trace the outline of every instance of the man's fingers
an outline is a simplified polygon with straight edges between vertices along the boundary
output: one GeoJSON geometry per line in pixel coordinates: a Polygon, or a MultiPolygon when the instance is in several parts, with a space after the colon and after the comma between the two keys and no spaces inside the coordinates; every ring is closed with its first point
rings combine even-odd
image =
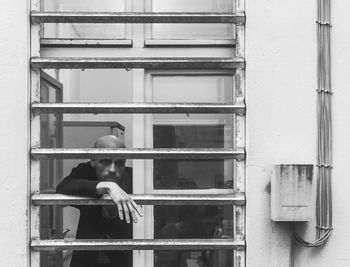
{"type": "Polygon", "coordinates": [[[122,203],[125,215],[126,222],[129,223],[130,223],[130,220],[129,209],[126,203],[123,201],[122,203]]]}
{"type": "Polygon", "coordinates": [[[128,207],[132,217],[134,223],[137,223],[137,219],[134,207],[132,206],[130,202],[127,202],[128,207]]]}
{"type": "Polygon", "coordinates": [[[135,203],[133,199],[130,200],[130,201],[132,205],[139,215],[140,216],[142,217],[143,216],[143,212],[141,207],[137,204],[135,203]]]}
{"type": "Polygon", "coordinates": [[[123,209],[122,205],[118,202],[119,203],[115,203],[117,204],[118,212],[118,213],[120,220],[121,220],[125,219],[123,217],[123,209]]]}

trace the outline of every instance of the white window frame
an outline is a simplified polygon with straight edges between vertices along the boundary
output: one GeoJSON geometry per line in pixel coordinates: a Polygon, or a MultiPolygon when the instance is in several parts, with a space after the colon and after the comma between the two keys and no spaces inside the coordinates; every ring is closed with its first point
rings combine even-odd
{"type": "MultiPolygon", "coordinates": [[[[245,211],[243,206],[234,206],[234,223],[236,224],[234,228],[234,235],[236,239],[244,241],[245,229],[245,211]]],[[[234,134],[235,148],[245,148],[245,120],[244,116],[237,115],[235,119],[236,130],[234,134]]],[[[234,176],[235,185],[234,189],[239,192],[245,192],[245,161],[236,161],[234,176]]],[[[31,196],[38,193],[39,183],[40,165],[39,160],[31,158],[31,182],[30,182],[31,196]]],[[[31,68],[31,102],[40,102],[40,71],[31,68]]],[[[40,41],[39,36],[40,28],[40,24],[31,24],[31,57],[40,57],[40,41]]],[[[30,229],[32,238],[39,238],[39,210],[40,206],[34,205],[30,205],[31,211],[30,229]]],[[[32,116],[31,129],[31,148],[39,147],[40,143],[40,116],[32,116]]],[[[138,82],[134,84],[135,98],[144,97],[143,82],[145,75],[145,69],[134,69],[133,74],[134,79],[138,82]],[[142,87],[142,92],[139,91],[142,87]]],[[[236,85],[238,93],[235,98],[244,103],[245,95],[245,89],[244,78],[245,72],[243,68],[236,71],[236,85]]],[[[236,25],[237,44],[235,57],[244,58],[244,25],[236,25]]],[[[245,266],[245,250],[234,251],[235,257],[235,266],[245,266]]],[[[39,266],[40,260],[40,252],[36,250],[31,250],[31,266],[35,267],[39,266]]],[[[31,0],[31,10],[40,12],[40,0],[31,0]]],[[[244,11],[244,0],[235,0],[236,12],[244,11]]],[[[134,140],[141,140],[134,143],[134,147],[143,147],[137,145],[145,141],[140,139],[141,132],[134,131],[134,140]]],[[[145,165],[143,160],[135,160],[135,169],[144,170],[145,165]]],[[[134,260],[136,254],[138,259],[144,260],[143,251],[134,250],[134,260]]],[[[136,123],[140,117],[142,122],[143,114],[134,115],[136,123]]],[[[134,237],[140,236],[140,229],[134,230],[134,237]]],[[[148,231],[147,225],[143,224],[144,228],[142,229],[143,233],[148,231]]],[[[137,36],[137,43],[144,37],[137,36]]],[[[136,266],[143,266],[137,265],[137,261],[133,261],[136,266]]],[[[133,30],[133,35],[135,38],[135,33],[133,30]]],[[[59,55],[58,51],[55,55],[59,55]]]]}

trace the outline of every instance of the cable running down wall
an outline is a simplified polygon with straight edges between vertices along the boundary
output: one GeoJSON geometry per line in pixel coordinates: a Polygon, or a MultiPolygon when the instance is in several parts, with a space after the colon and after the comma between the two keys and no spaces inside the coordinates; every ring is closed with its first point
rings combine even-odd
{"type": "MultiPolygon", "coordinates": [[[[306,247],[317,247],[323,245],[328,239],[332,232],[332,198],[331,181],[332,159],[332,128],[331,105],[331,98],[332,94],[331,87],[331,64],[330,41],[330,32],[331,28],[330,19],[330,0],[317,0],[317,45],[317,116],[317,180],[316,203],[316,241],[310,242],[303,240],[294,230],[293,235],[293,241],[292,248],[296,244],[306,247]]],[[[292,258],[291,265],[294,266],[293,251],[291,252],[292,258]]]]}

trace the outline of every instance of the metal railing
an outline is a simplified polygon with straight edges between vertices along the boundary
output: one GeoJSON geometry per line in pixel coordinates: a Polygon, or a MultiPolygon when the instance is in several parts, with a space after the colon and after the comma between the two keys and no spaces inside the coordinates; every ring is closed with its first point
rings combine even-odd
{"type": "Polygon", "coordinates": [[[244,147],[245,143],[244,112],[245,80],[244,43],[245,25],[244,0],[235,0],[235,7],[236,13],[180,13],[128,12],[40,12],[40,0],[31,0],[31,77],[31,98],[32,106],[31,139],[31,192],[32,196],[31,215],[31,267],[40,266],[40,250],[127,250],[140,249],[144,250],[171,249],[175,250],[208,249],[227,249],[234,250],[234,265],[244,267],[245,263],[245,196],[244,192],[245,160],[244,147]],[[98,199],[68,196],[56,194],[39,194],[40,164],[38,159],[49,158],[96,158],[114,155],[121,158],[138,159],[235,159],[235,194],[215,195],[132,195],[137,203],[148,205],[232,205],[234,210],[234,233],[232,239],[182,239],[104,240],[40,240],[40,205],[113,205],[112,201],[108,198],[98,199]],[[236,114],[235,149],[118,149],[114,150],[102,149],[48,149],[40,148],[40,113],[229,113],[236,114]],[[231,58],[102,58],[86,58],[40,57],[40,23],[232,23],[236,24],[235,56],[231,58]],[[44,68],[61,69],[141,68],[152,69],[235,69],[236,98],[242,102],[231,104],[203,103],[199,104],[189,103],[88,103],[40,103],[40,70],[44,68]]]}

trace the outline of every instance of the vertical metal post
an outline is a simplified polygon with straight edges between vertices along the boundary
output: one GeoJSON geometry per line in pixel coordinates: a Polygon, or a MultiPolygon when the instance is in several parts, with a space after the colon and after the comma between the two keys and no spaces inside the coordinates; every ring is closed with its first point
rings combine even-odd
{"type": "MultiPolygon", "coordinates": [[[[245,240],[245,206],[234,206],[234,240],[245,240]]],[[[235,148],[245,148],[245,116],[242,114],[235,114],[235,130],[234,134],[235,142],[235,148]]],[[[235,160],[234,179],[234,187],[237,192],[245,192],[245,160],[235,160]]],[[[235,101],[245,103],[245,69],[237,68],[235,75],[235,101]]],[[[236,58],[245,58],[245,24],[241,24],[237,23],[235,26],[236,41],[235,54],[236,58]]],[[[245,250],[236,250],[234,253],[234,267],[245,267],[245,250]]],[[[235,0],[235,12],[245,12],[245,0],[235,0]]]]}
{"type": "MultiPolygon", "coordinates": [[[[30,184],[31,194],[37,193],[40,189],[40,161],[35,159],[31,159],[30,180],[30,184]]],[[[31,77],[30,75],[31,97],[31,103],[36,102],[40,102],[40,70],[31,69],[30,71],[31,77]]],[[[40,239],[40,207],[38,206],[31,205],[31,215],[30,213],[31,221],[30,229],[31,233],[31,239],[40,239]]],[[[30,24],[31,44],[31,57],[36,56],[40,56],[40,24],[30,24]]],[[[40,147],[40,114],[31,114],[31,147],[40,147]]],[[[31,267],[40,267],[40,252],[31,250],[31,267]]],[[[40,0],[31,0],[31,11],[40,11],[40,0]]]]}

